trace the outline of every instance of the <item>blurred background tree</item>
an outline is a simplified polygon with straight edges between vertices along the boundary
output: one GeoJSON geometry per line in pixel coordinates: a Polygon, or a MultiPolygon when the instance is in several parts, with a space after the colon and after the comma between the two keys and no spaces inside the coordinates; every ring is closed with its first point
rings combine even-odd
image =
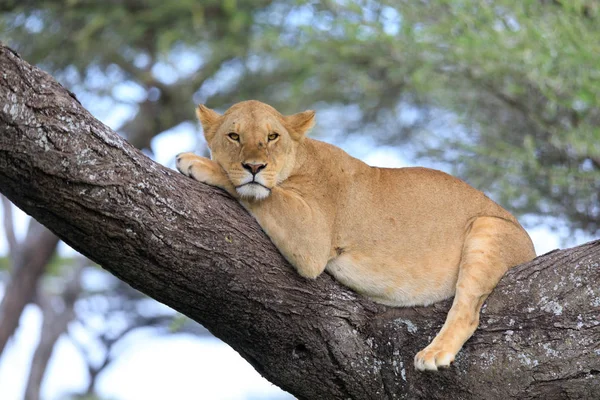
{"type": "MultiPolygon", "coordinates": [[[[403,163],[419,163],[455,173],[525,219],[525,224],[562,228],[562,235],[577,233],[596,236],[600,230],[600,51],[600,4],[597,0],[479,1],[468,0],[416,1],[256,1],[244,0],[167,2],[152,0],[93,1],[89,0],[5,1],[0,4],[0,38],[28,61],[41,66],[74,92],[85,107],[150,155],[164,151],[161,136],[179,140],[175,133],[199,135],[192,108],[198,102],[223,110],[236,101],[254,98],[270,103],[286,114],[314,107],[320,123],[313,134],[362,156],[377,148],[390,148],[403,163]]],[[[162,310],[139,316],[137,304],[145,299],[107,277],[86,261],[67,262],[64,255],[52,257],[59,240],[33,220],[22,239],[16,234],[12,207],[3,200],[6,255],[0,265],[5,292],[0,307],[0,354],[16,328],[26,303],[38,304],[43,313],[40,357],[34,356],[26,398],[36,399],[53,345],[62,334],[73,336],[74,326],[85,326],[85,317],[117,313],[120,329],[88,329],[104,348],[104,356],[88,362],[90,383],[85,395],[96,395],[94,380],[114,357],[109,349],[118,340],[139,326],[168,327],[175,316],[162,310]],[[48,307],[48,295],[53,297],[54,310],[48,307]]],[[[205,152],[201,138],[194,147],[205,152]]]]}

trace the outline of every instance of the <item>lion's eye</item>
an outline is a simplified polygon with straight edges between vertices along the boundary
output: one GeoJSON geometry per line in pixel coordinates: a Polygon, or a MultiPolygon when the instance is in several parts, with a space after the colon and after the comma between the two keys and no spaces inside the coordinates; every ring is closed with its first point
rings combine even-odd
{"type": "Polygon", "coordinates": [[[239,138],[239,134],[232,132],[230,133],[228,133],[228,137],[233,140],[235,141],[239,141],[240,137],[239,138]]]}
{"type": "Polygon", "coordinates": [[[276,139],[280,136],[278,133],[273,133],[268,135],[268,140],[271,141],[272,141],[276,139]]]}

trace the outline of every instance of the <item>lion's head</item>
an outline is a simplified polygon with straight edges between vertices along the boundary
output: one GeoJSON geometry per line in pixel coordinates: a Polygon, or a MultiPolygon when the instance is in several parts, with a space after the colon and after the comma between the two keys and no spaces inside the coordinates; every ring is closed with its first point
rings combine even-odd
{"type": "Polygon", "coordinates": [[[259,101],[251,100],[235,104],[222,115],[202,105],[197,108],[197,115],[203,127],[205,137],[211,152],[211,158],[225,170],[239,195],[245,198],[260,200],[268,197],[273,187],[287,179],[294,167],[296,151],[305,134],[314,124],[314,111],[307,111],[285,117],[272,107],[259,101]]]}

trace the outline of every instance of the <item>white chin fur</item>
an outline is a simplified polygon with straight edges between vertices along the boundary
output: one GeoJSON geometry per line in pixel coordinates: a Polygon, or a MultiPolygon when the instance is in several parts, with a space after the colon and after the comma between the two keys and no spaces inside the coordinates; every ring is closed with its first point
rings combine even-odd
{"type": "Polygon", "coordinates": [[[237,193],[243,198],[249,198],[257,200],[262,200],[266,198],[270,195],[270,190],[260,185],[256,184],[247,184],[236,188],[237,193]]]}

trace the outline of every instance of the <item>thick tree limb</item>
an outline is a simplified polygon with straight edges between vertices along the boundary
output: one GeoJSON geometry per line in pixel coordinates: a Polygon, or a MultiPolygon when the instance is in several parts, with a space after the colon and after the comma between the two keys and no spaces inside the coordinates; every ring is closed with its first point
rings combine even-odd
{"type": "Polygon", "coordinates": [[[428,343],[444,321],[449,301],[427,308],[392,309],[377,305],[343,287],[326,274],[311,282],[296,275],[249,215],[222,191],[194,182],[151,161],[95,119],[49,76],[26,63],[2,46],[0,58],[0,191],[25,211],[47,226],[66,242],[132,286],[196,320],[233,347],[266,378],[302,399],[351,398],[355,399],[436,398],[596,398],[600,397],[600,241],[546,255],[510,271],[489,299],[482,315],[482,326],[464,348],[451,369],[436,374],[418,373],[411,367],[414,354],[428,343]]]}

